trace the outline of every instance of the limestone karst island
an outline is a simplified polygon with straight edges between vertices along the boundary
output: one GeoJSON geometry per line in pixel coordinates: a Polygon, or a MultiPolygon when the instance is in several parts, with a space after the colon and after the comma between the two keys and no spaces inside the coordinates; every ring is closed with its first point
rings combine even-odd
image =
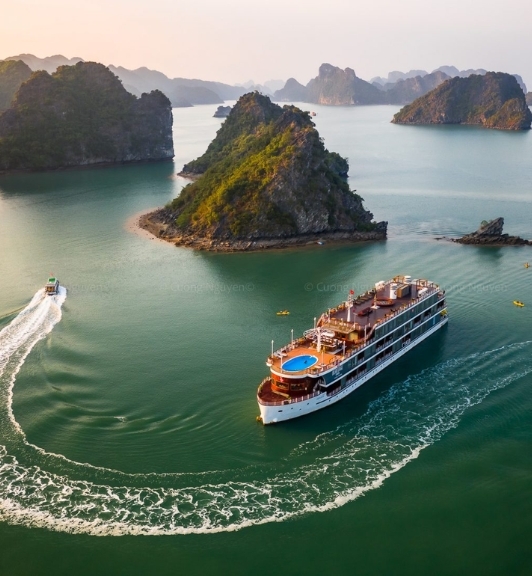
{"type": "Polygon", "coordinates": [[[532,113],[527,105],[524,92],[514,76],[499,72],[489,72],[484,75],[472,75],[466,78],[455,77],[446,81],[430,92],[401,109],[391,121],[398,124],[457,124],[476,125],[488,128],[511,130],[531,129],[532,113]]]}
{"type": "Polygon", "coordinates": [[[43,170],[99,164],[109,164],[170,159],[174,157],[172,134],[172,113],[170,101],[162,92],[155,90],[138,98],[127,91],[118,78],[104,65],[91,62],[80,62],[73,66],[62,66],[51,75],[44,70],[31,73],[24,63],[5,62],[3,72],[12,78],[11,89],[17,90],[11,105],[0,116],[0,171],[27,170],[43,170]]]}
{"type": "Polygon", "coordinates": [[[261,249],[324,241],[350,241],[377,240],[386,238],[387,222],[373,222],[372,214],[363,207],[362,198],[347,185],[348,162],[338,154],[326,149],[308,113],[290,105],[280,107],[256,91],[241,97],[203,155],[185,166],[182,174],[196,179],[182,190],[181,195],[164,208],[141,218],[141,225],[159,237],[180,245],[203,249],[228,251],[261,249]]]}

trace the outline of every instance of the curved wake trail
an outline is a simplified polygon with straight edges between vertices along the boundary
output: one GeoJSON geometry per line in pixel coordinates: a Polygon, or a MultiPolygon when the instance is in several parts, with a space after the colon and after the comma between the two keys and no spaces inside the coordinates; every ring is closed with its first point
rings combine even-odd
{"type": "MultiPolygon", "coordinates": [[[[393,386],[377,400],[371,403],[363,416],[298,447],[283,461],[272,467],[260,470],[260,475],[249,470],[248,480],[236,480],[233,471],[226,472],[226,478],[208,484],[200,474],[190,486],[179,487],[176,475],[130,475],[99,468],[98,482],[72,479],[69,475],[49,472],[39,466],[38,450],[50,458],[63,459],[58,455],[50,455],[35,447],[35,465],[24,465],[0,446],[0,518],[8,522],[70,532],[98,535],[207,533],[236,530],[251,525],[283,520],[306,513],[324,511],[338,507],[381,485],[389,476],[417,457],[422,449],[436,442],[448,431],[457,426],[463,413],[470,407],[481,402],[490,392],[502,388],[532,372],[531,341],[444,362],[393,386]]],[[[17,373],[35,343],[45,336],[61,318],[61,306],[67,293],[61,293],[54,302],[45,299],[38,293],[27,308],[0,333],[2,352],[0,357],[1,409],[8,414],[12,430],[22,433],[11,412],[11,390],[17,373]]],[[[79,464],[88,473],[96,468],[79,464]]]]}
{"type": "Polygon", "coordinates": [[[12,322],[0,331],[0,381],[1,385],[0,396],[1,401],[0,412],[6,412],[10,422],[16,429],[19,434],[25,435],[12,414],[12,392],[16,376],[28,355],[37,342],[46,337],[61,318],[61,308],[66,298],[66,291],[65,287],[60,287],[57,296],[46,296],[43,288],[38,291],[27,306],[14,318],[12,322]]]}

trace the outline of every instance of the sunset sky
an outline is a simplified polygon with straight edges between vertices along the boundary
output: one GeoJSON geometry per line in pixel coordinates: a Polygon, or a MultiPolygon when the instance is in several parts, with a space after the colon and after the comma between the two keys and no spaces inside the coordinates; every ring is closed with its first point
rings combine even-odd
{"type": "Polygon", "coordinates": [[[0,25],[0,59],[22,53],[31,53],[41,57],[59,54],[134,68],[144,66],[161,71],[172,77],[200,78],[234,83],[293,77],[304,83],[317,74],[318,66],[325,61],[343,68],[350,66],[361,77],[386,76],[390,70],[432,69],[445,64],[461,68],[481,68],[520,74],[532,91],[532,44],[530,26],[532,7],[530,0],[483,1],[479,0],[449,0],[442,2],[427,0],[374,0],[370,2],[357,0],[335,0],[315,3],[301,0],[271,0],[266,3],[257,3],[241,0],[157,0],[79,0],[75,2],[63,0],[8,0],[3,4],[0,25]]]}

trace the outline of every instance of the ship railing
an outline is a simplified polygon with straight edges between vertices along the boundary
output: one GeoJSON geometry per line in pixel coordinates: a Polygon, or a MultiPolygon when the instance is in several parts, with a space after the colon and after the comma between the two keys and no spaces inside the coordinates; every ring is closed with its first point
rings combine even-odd
{"type": "Polygon", "coordinates": [[[259,385],[257,393],[258,395],[261,393],[263,386],[267,383],[271,383],[271,378],[272,377],[268,376],[264,378],[259,385]]]}
{"type": "MultiPolygon", "coordinates": [[[[325,365],[315,366],[302,371],[301,373],[315,375],[335,367],[347,358],[372,344],[375,339],[372,335],[377,327],[402,313],[406,310],[415,306],[421,301],[434,294],[438,290],[438,301],[441,301],[445,296],[445,290],[440,290],[438,285],[428,282],[422,286],[430,289],[427,293],[420,298],[419,297],[398,309],[392,312],[387,313],[385,317],[375,322],[369,335],[361,344],[346,351],[345,355],[340,359],[336,359],[325,365]]],[[[273,364],[276,360],[283,359],[287,353],[304,344],[310,344],[311,338],[305,337],[300,337],[289,344],[277,350],[273,355],[268,358],[268,363],[273,364]]],[[[312,329],[305,332],[305,336],[312,331],[312,329]]],[[[324,315],[319,320],[323,319],[324,315]]]]}
{"type": "MultiPolygon", "coordinates": [[[[367,338],[358,346],[356,346],[347,351],[341,359],[336,359],[325,365],[316,366],[306,369],[304,373],[316,375],[331,369],[343,362],[349,357],[368,347],[375,342],[374,332],[377,326],[404,312],[405,310],[417,305],[422,300],[434,294],[434,290],[419,298],[417,298],[413,301],[405,305],[399,309],[386,315],[386,317],[380,320],[376,321],[372,328],[371,336],[367,338]]],[[[384,343],[376,348],[376,351],[380,351],[385,347],[384,343]]],[[[443,291],[443,297],[446,293],[443,291]]]]}
{"type": "Polygon", "coordinates": [[[258,395],[258,400],[262,405],[267,406],[281,406],[300,402],[307,401],[321,394],[320,390],[316,391],[301,397],[294,397],[279,401],[263,401],[258,395]]]}

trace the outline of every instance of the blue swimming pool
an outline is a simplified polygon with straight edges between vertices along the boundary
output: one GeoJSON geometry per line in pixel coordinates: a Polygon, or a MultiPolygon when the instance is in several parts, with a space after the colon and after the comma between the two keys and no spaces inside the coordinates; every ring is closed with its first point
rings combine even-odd
{"type": "Polygon", "coordinates": [[[283,363],[282,367],[283,371],[294,372],[304,370],[314,365],[318,360],[317,356],[307,355],[301,355],[292,358],[283,363]]]}

